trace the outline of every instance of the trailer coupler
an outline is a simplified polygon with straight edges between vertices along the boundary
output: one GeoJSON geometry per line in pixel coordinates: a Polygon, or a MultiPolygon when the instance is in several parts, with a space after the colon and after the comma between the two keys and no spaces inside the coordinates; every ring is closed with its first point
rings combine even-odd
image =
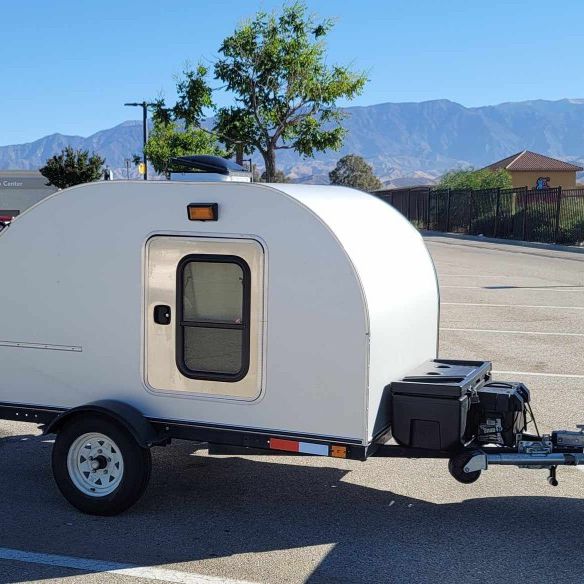
{"type": "Polygon", "coordinates": [[[502,449],[495,447],[461,453],[450,459],[449,468],[451,475],[460,482],[471,483],[478,479],[482,471],[488,469],[490,465],[507,465],[530,469],[549,469],[548,481],[553,487],[558,485],[556,474],[557,466],[569,466],[584,465],[584,426],[578,426],[578,431],[559,430],[540,437],[521,434],[517,436],[516,448],[501,452],[502,449]]]}

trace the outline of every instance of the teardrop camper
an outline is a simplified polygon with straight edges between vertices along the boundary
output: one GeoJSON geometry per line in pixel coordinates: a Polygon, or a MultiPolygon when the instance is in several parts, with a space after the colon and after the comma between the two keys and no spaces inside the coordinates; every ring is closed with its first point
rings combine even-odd
{"type": "MultiPolygon", "coordinates": [[[[301,453],[364,460],[371,456],[464,456],[464,467],[472,457],[474,474],[487,467],[488,447],[476,449],[477,422],[469,429],[474,394],[490,385],[490,363],[437,360],[439,293],[434,266],[420,234],[396,210],[373,196],[346,187],[261,184],[240,182],[110,181],[84,185],[57,192],[18,217],[0,236],[4,314],[0,337],[0,418],[35,422],[57,437],[53,452],[53,470],[58,486],[68,500],[86,513],[115,514],[135,503],[145,489],[150,470],[150,448],[180,437],[219,446],[301,453]]],[[[470,471],[458,470],[459,479],[474,478],[470,471]]]]}

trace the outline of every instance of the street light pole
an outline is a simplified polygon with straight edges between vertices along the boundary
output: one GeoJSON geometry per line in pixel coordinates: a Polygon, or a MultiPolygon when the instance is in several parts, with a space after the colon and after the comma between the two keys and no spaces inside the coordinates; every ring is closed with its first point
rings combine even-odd
{"type": "Polygon", "coordinates": [[[148,138],[147,115],[148,107],[154,105],[154,104],[144,101],[142,102],[137,102],[125,103],[124,106],[138,107],[142,107],[143,111],[143,152],[144,174],[144,180],[148,180],[147,160],[146,153],[146,146],[148,138]]]}
{"type": "Polygon", "coordinates": [[[146,146],[148,139],[147,114],[147,103],[142,101],[143,117],[143,148],[144,170],[144,180],[148,180],[147,158],[146,155],[146,146]]]}

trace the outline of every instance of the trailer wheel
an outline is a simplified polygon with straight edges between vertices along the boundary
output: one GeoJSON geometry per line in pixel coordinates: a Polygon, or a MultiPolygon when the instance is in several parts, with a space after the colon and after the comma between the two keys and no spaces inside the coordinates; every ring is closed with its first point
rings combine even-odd
{"type": "Polygon", "coordinates": [[[61,493],[71,504],[81,511],[88,514],[109,516],[121,513],[137,502],[146,489],[151,473],[151,455],[149,449],[141,447],[128,431],[106,417],[97,415],[76,417],[64,425],[57,436],[52,453],[52,466],[54,478],[61,493]]]}
{"type": "Polygon", "coordinates": [[[473,457],[475,453],[461,453],[449,459],[448,468],[451,476],[459,482],[465,484],[470,484],[476,482],[479,478],[481,474],[481,470],[470,472],[465,472],[464,468],[473,457]]]}

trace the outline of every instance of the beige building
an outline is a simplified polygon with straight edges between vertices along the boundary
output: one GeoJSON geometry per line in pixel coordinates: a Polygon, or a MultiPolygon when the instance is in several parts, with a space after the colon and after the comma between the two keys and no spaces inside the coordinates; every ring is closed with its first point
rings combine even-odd
{"type": "Polygon", "coordinates": [[[525,150],[485,167],[491,170],[506,169],[511,175],[513,187],[527,187],[531,189],[540,189],[561,187],[567,189],[572,189],[576,187],[576,173],[584,169],[576,165],[529,151],[525,150]]]}

